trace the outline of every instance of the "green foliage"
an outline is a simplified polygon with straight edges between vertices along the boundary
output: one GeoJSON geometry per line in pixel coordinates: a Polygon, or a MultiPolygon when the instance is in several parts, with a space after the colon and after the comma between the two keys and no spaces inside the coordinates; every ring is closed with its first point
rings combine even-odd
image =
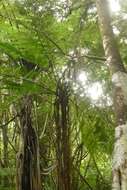
{"type": "Polygon", "coordinates": [[[6,177],[4,176],[8,177],[6,176],[10,177],[8,176],[14,176],[15,174],[15,170],[17,169],[13,168],[1,168],[0,173],[0,177],[6,177]]]}
{"type": "MultiPolygon", "coordinates": [[[[18,116],[14,120],[10,121],[17,113],[20,114],[23,101],[22,98],[27,95],[31,95],[32,99],[32,111],[31,115],[34,128],[36,128],[39,141],[40,151],[41,181],[44,190],[56,190],[57,172],[55,167],[52,169],[50,168],[56,164],[57,155],[56,148],[56,128],[54,114],[55,101],[58,95],[57,90],[60,81],[64,81],[69,87],[69,108],[70,116],[69,121],[71,142],[70,142],[72,170],[72,179],[74,190],[89,190],[89,186],[94,190],[107,190],[111,188],[111,161],[113,145],[114,121],[114,117],[112,105],[112,87],[110,78],[110,74],[105,63],[104,52],[102,47],[102,43],[97,22],[97,15],[95,5],[92,1],[77,1],[72,0],[71,3],[65,6],[63,3],[57,0],[53,1],[41,0],[32,0],[21,1],[17,0],[13,1],[9,0],[6,1],[2,0],[0,7],[0,86],[0,118],[1,137],[2,135],[2,126],[7,122],[8,132],[7,163],[8,167],[0,170],[0,178],[9,178],[13,186],[15,186],[16,166],[16,155],[19,148],[21,131],[18,116]],[[89,97],[84,84],[80,84],[78,76],[84,70],[88,75],[87,81],[89,88],[96,82],[100,82],[103,86],[102,104],[94,103],[91,97],[89,97]],[[29,70],[26,65],[21,65],[21,59],[37,67],[29,70]],[[111,105],[108,105],[106,97],[111,100],[111,105]],[[80,92],[85,93],[82,98],[80,92]],[[73,85],[76,85],[76,91],[74,90],[73,85]],[[88,185],[84,180],[88,181],[88,185]],[[7,117],[4,119],[4,114],[7,117]]],[[[113,18],[116,26],[120,28],[121,34],[115,38],[118,40],[125,66],[127,61],[126,46],[126,20],[121,24],[117,21],[121,18],[119,14],[117,18],[113,18]]],[[[1,161],[3,162],[4,158],[4,145],[3,138],[0,138],[1,161]]],[[[9,188],[9,184],[7,188],[0,186],[0,190],[12,190],[16,188],[9,188]]],[[[126,9],[125,5],[122,6],[126,9]]]]}

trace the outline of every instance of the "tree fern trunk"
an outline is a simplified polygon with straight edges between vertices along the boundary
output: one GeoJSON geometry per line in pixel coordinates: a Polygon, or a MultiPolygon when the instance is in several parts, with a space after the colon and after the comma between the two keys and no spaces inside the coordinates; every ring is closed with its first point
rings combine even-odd
{"type": "Polygon", "coordinates": [[[58,180],[57,181],[57,189],[60,190],[71,190],[71,172],[70,153],[70,137],[69,130],[70,132],[69,123],[69,113],[68,106],[69,108],[68,95],[68,90],[66,85],[60,82],[57,89],[57,95],[55,105],[55,112],[56,130],[56,134],[57,138],[56,143],[57,169],[58,180]]]}
{"type": "MultiPolygon", "coordinates": [[[[4,126],[2,129],[2,133],[3,145],[3,168],[7,169],[8,165],[8,135],[7,137],[8,130],[8,126],[4,126]]],[[[3,186],[6,187],[8,186],[9,182],[8,178],[9,179],[7,176],[4,176],[3,179],[3,186]]],[[[3,124],[5,124],[7,119],[7,113],[4,113],[3,116],[3,124]]]]}
{"type": "Polygon", "coordinates": [[[18,160],[17,165],[17,190],[39,190],[41,189],[40,184],[40,175],[39,156],[39,149],[37,135],[35,130],[32,125],[31,114],[31,98],[28,96],[23,99],[22,106],[20,121],[21,123],[21,141],[20,146],[19,153],[17,157],[18,160]]]}

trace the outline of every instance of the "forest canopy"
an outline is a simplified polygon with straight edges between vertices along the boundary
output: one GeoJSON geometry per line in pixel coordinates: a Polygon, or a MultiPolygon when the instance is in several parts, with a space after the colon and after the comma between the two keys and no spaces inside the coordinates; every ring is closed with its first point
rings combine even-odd
{"type": "Polygon", "coordinates": [[[78,1],[74,0],[1,0],[0,3],[0,105],[0,190],[127,190],[127,70],[127,0],[82,0],[78,1]]]}

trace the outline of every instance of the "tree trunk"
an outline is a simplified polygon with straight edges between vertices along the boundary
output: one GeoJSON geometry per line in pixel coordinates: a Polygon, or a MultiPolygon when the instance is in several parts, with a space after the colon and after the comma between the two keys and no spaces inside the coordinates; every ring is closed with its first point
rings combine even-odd
{"type": "Polygon", "coordinates": [[[114,110],[116,117],[115,139],[114,145],[113,160],[113,165],[112,172],[113,176],[112,185],[112,190],[127,190],[127,76],[126,71],[122,62],[122,61],[113,32],[111,24],[111,20],[109,11],[108,2],[107,0],[96,0],[97,9],[99,21],[100,29],[102,37],[105,54],[110,71],[111,72],[114,91],[114,110]]]}
{"type": "Polygon", "coordinates": [[[41,189],[40,182],[40,174],[39,155],[39,148],[37,135],[35,130],[32,125],[31,113],[32,107],[32,102],[30,96],[25,96],[27,97],[23,98],[22,105],[20,120],[21,126],[21,141],[18,155],[17,156],[17,190],[39,190],[41,189]]]}
{"type": "MultiPolygon", "coordinates": [[[[4,127],[0,128],[2,129],[1,132],[0,137],[1,135],[1,139],[0,139],[2,144],[1,148],[0,157],[1,155],[0,163],[0,167],[3,167],[1,168],[6,170],[5,171],[7,171],[6,168],[7,170],[8,164],[8,133],[7,135],[8,131],[8,125],[5,125],[5,124],[8,119],[8,114],[7,112],[3,112],[1,116],[1,122],[0,124],[4,127]]],[[[9,183],[9,177],[7,176],[7,172],[5,176],[1,176],[0,181],[1,179],[1,184],[3,187],[7,187],[9,183]]],[[[5,100],[5,96],[3,95],[1,97],[1,101],[4,105],[5,100]]],[[[4,95],[4,93],[5,92],[3,89],[2,93],[3,92],[4,95]]]]}
{"type": "MultiPolygon", "coordinates": [[[[3,147],[3,163],[2,161],[3,165],[3,170],[4,168],[7,169],[8,165],[8,138],[7,134],[8,130],[8,126],[4,126],[3,128],[2,126],[2,133],[3,147]]],[[[6,187],[8,186],[9,181],[7,176],[4,176],[3,179],[3,186],[6,187]]],[[[6,122],[7,118],[7,114],[5,112],[3,115],[3,119],[2,117],[3,121],[3,126],[6,122]]]]}
{"type": "Polygon", "coordinates": [[[57,92],[57,96],[55,104],[55,112],[56,130],[56,136],[57,134],[56,146],[57,146],[56,150],[57,156],[56,154],[57,160],[57,173],[58,177],[57,184],[58,185],[57,188],[59,190],[71,190],[71,175],[70,156],[70,143],[69,130],[70,132],[69,125],[69,116],[68,103],[69,105],[68,98],[68,90],[66,85],[61,82],[58,85],[57,92]]]}

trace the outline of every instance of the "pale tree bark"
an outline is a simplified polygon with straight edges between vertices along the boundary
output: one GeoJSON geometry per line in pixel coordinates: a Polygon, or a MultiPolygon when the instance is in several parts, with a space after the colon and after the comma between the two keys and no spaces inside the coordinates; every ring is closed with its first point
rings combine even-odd
{"type": "Polygon", "coordinates": [[[111,72],[114,91],[114,110],[116,117],[115,139],[114,145],[113,160],[112,174],[113,178],[112,183],[112,190],[127,190],[127,76],[118,48],[113,32],[111,24],[111,20],[110,13],[107,0],[96,0],[97,9],[99,22],[100,29],[102,37],[105,54],[107,60],[107,64],[109,67],[110,72],[111,72]]]}

